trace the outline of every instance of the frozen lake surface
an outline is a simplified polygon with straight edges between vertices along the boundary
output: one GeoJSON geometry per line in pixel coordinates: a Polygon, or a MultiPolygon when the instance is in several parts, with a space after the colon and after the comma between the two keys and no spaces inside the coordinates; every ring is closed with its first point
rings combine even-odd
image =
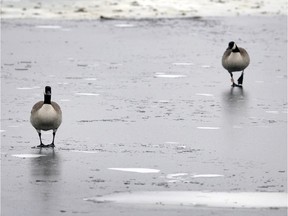
{"type": "MultiPolygon", "coordinates": [[[[27,19],[2,21],[1,121],[2,214],[6,216],[13,215],[104,215],[171,215],[272,216],[285,216],[287,212],[287,154],[287,59],[286,16],[255,17],[243,16],[239,17],[210,17],[199,19],[146,20],[70,21],[27,19]],[[30,111],[35,101],[42,100],[45,85],[52,85],[52,98],[62,106],[63,122],[56,135],[56,149],[30,149],[39,144],[38,135],[29,122],[30,111]],[[244,88],[231,88],[229,74],[221,66],[222,55],[230,40],[235,40],[240,47],[246,47],[252,62],[245,72],[244,88]]],[[[51,143],[52,132],[43,134],[43,143],[51,143]]]]}

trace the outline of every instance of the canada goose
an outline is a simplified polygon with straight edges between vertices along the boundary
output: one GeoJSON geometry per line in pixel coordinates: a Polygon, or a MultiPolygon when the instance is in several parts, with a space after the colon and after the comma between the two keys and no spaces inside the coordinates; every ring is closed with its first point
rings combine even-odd
{"type": "Polygon", "coordinates": [[[244,69],[249,65],[250,61],[249,55],[245,49],[237,46],[235,42],[231,41],[233,42],[229,42],[228,48],[226,50],[223,55],[222,60],[222,64],[225,69],[230,73],[232,85],[233,87],[235,86],[242,87],[243,80],[244,74],[244,69]],[[237,71],[242,71],[241,75],[238,79],[238,85],[234,83],[233,74],[231,73],[235,72],[239,72],[237,71]]]}
{"type": "Polygon", "coordinates": [[[38,147],[42,148],[43,147],[50,147],[54,148],[55,147],[54,142],[56,132],[62,121],[62,112],[60,106],[55,102],[51,101],[51,87],[46,85],[45,90],[44,97],[44,101],[40,101],[36,103],[33,107],[31,111],[30,121],[33,127],[37,130],[40,140],[40,145],[36,147],[38,147]],[[41,134],[41,130],[47,131],[49,130],[53,130],[53,139],[51,144],[49,145],[45,145],[42,143],[41,134]]]}

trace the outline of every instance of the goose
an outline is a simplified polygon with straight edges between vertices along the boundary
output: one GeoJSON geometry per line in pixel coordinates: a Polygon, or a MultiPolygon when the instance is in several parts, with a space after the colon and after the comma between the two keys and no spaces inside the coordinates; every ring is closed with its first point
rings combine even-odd
{"type": "Polygon", "coordinates": [[[57,130],[61,124],[62,120],[62,112],[60,106],[55,102],[51,101],[51,87],[46,85],[45,90],[44,97],[44,101],[40,101],[35,104],[32,108],[31,112],[30,121],[32,125],[36,130],[38,133],[40,141],[40,145],[36,147],[44,148],[46,147],[50,147],[54,148],[56,146],[54,145],[55,135],[57,130]],[[42,143],[41,134],[41,130],[45,131],[52,130],[53,130],[53,139],[51,144],[49,145],[45,145],[42,143]]]}
{"type": "Polygon", "coordinates": [[[231,77],[232,86],[234,87],[235,86],[242,87],[243,80],[244,76],[244,69],[248,66],[250,62],[250,58],[247,52],[244,48],[238,47],[234,41],[230,41],[232,42],[229,42],[228,47],[224,53],[222,59],[222,64],[224,68],[228,71],[231,77]],[[238,79],[238,84],[235,84],[233,77],[233,72],[239,72],[237,71],[242,71],[241,75],[238,79]]]}

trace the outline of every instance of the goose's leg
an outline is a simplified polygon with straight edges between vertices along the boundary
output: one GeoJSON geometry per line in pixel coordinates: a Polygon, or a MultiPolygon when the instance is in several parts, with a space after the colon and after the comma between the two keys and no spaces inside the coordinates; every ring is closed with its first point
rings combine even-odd
{"type": "Polygon", "coordinates": [[[57,130],[53,130],[53,139],[51,144],[47,146],[50,147],[54,148],[55,146],[54,142],[56,133],[57,130]]]}
{"type": "Polygon", "coordinates": [[[234,81],[234,80],[232,72],[229,72],[229,73],[231,77],[232,87],[233,87],[237,86],[234,81]]]}
{"type": "Polygon", "coordinates": [[[243,82],[244,76],[244,70],[243,70],[241,75],[238,79],[238,85],[241,85],[241,87],[243,82]]]}
{"type": "Polygon", "coordinates": [[[40,148],[45,147],[45,146],[42,141],[41,134],[41,130],[37,130],[39,137],[40,141],[40,145],[36,146],[40,148]]]}

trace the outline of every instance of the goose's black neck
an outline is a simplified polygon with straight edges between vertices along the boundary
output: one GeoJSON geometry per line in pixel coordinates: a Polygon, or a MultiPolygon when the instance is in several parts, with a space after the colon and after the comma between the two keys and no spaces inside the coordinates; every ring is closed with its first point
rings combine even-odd
{"type": "Polygon", "coordinates": [[[50,86],[46,86],[45,88],[44,99],[44,104],[51,104],[51,87],[50,86]]]}
{"type": "Polygon", "coordinates": [[[49,94],[44,94],[44,104],[51,104],[51,95],[49,94]]]}
{"type": "Polygon", "coordinates": [[[237,45],[236,48],[231,51],[235,53],[236,52],[240,52],[239,48],[238,47],[237,45]]]}

